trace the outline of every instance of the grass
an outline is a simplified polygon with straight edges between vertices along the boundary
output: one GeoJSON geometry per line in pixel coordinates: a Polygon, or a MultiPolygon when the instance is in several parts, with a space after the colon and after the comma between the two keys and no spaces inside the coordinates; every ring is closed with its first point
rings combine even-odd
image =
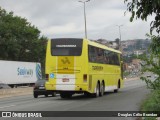
{"type": "MultiPolygon", "coordinates": [[[[148,97],[142,104],[141,109],[141,111],[160,111],[160,90],[153,90],[148,97]]],[[[158,120],[156,118],[158,117],[145,117],[144,120],[158,120]]]]}

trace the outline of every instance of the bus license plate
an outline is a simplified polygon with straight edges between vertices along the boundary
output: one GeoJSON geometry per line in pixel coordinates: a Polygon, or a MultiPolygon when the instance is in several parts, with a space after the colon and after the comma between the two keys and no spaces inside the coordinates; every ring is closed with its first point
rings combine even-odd
{"type": "Polygon", "coordinates": [[[69,79],[67,78],[63,78],[62,81],[65,82],[69,82],[69,79]]]}
{"type": "Polygon", "coordinates": [[[39,87],[39,89],[45,89],[45,87],[39,87]]]}

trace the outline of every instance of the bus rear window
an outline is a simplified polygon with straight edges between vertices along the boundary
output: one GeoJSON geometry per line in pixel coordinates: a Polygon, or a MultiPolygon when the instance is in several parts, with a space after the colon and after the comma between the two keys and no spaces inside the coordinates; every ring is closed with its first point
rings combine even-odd
{"type": "Polygon", "coordinates": [[[66,38],[65,38],[61,39],[52,39],[51,42],[51,52],[52,56],[80,56],[82,53],[82,49],[83,39],[66,38]]]}

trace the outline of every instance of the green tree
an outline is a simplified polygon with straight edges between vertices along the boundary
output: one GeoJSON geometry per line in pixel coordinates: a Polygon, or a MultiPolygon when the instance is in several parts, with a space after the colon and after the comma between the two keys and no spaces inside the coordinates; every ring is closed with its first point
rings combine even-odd
{"type": "MultiPolygon", "coordinates": [[[[147,111],[159,111],[160,109],[160,36],[151,35],[151,36],[148,35],[151,39],[152,40],[149,51],[150,55],[146,54],[146,56],[141,60],[144,60],[142,65],[143,67],[142,72],[150,72],[156,75],[157,75],[157,77],[154,81],[150,79],[145,77],[141,77],[141,79],[145,81],[149,89],[152,89],[152,97],[150,98],[146,102],[143,106],[144,110],[147,111]]],[[[127,10],[132,13],[132,15],[130,19],[131,23],[136,15],[136,19],[139,18],[143,20],[147,21],[147,17],[154,14],[155,15],[155,19],[151,22],[150,26],[150,32],[152,35],[152,32],[155,28],[157,33],[159,33],[160,31],[160,0],[131,0],[131,2],[128,2],[128,0],[125,0],[123,1],[127,3],[128,8],[127,10]]],[[[148,119],[150,119],[149,117],[148,119]]]]}
{"type": "MultiPolygon", "coordinates": [[[[12,12],[8,13],[7,14],[5,10],[0,8],[0,49],[1,47],[0,54],[0,58],[3,59],[12,59],[12,58],[14,59],[19,51],[19,47],[21,47],[17,44],[17,40],[14,34],[14,37],[11,32],[12,31],[14,31],[14,25],[13,22],[11,26],[10,23],[9,23],[13,16],[13,13],[12,12]]],[[[12,33],[16,34],[14,32],[12,33]]]]}
{"type": "Polygon", "coordinates": [[[0,7],[0,59],[3,60],[13,60],[20,61],[37,62],[41,62],[42,64],[43,69],[44,67],[45,53],[47,38],[43,36],[40,36],[40,32],[37,27],[36,27],[27,21],[27,19],[19,17],[20,16],[14,16],[13,12],[8,12],[0,7]]]}
{"type": "Polygon", "coordinates": [[[148,16],[153,15],[155,15],[155,19],[152,21],[150,25],[151,25],[150,31],[152,34],[153,29],[157,29],[156,30],[159,34],[160,30],[160,0],[124,0],[125,3],[127,3],[127,10],[132,13],[131,17],[130,18],[131,23],[135,17],[139,19],[139,18],[143,20],[147,21],[148,16]]]}
{"type": "MultiPolygon", "coordinates": [[[[151,78],[144,77],[146,76],[140,78],[145,81],[147,85],[148,88],[152,90],[151,95],[143,104],[142,110],[145,111],[160,111],[160,46],[159,48],[160,44],[160,38],[159,36],[155,36],[154,35],[150,36],[152,40],[152,41],[149,51],[152,54],[148,55],[146,53],[146,56],[141,60],[144,60],[142,66],[143,66],[142,68],[142,72],[150,72],[157,76],[154,79],[156,80],[152,80],[151,78]]],[[[152,118],[148,118],[145,120],[149,120],[152,118]]]]}
{"type": "MultiPolygon", "coordinates": [[[[130,20],[132,22],[134,17],[142,19],[147,21],[147,17],[150,15],[154,14],[155,16],[155,21],[154,19],[151,23],[151,28],[150,30],[152,34],[153,29],[157,29],[156,30],[158,34],[160,31],[160,0],[135,0],[127,1],[129,0],[124,0],[125,3],[127,3],[128,11],[132,13],[130,20]]],[[[143,71],[148,71],[158,75],[158,77],[155,81],[151,81],[150,79],[143,77],[141,77],[141,79],[146,81],[148,88],[156,90],[156,89],[160,88],[160,53],[160,36],[158,35],[159,36],[152,35],[148,35],[148,37],[150,37],[152,41],[150,47],[149,51],[150,55],[150,56],[145,57],[143,60],[145,61],[143,67],[143,71]]]]}
{"type": "Polygon", "coordinates": [[[151,89],[156,90],[160,90],[160,46],[159,48],[160,44],[160,37],[154,36],[155,35],[151,36],[147,35],[150,37],[151,37],[152,41],[151,45],[150,46],[149,52],[151,53],[150,56],[147,56],[147,54],[141,58],[144,61],[142,65],[143,67],[142,72],[149,72],[154,73],[157,77],[154,81],[150,79],[145,77],[141,77],[142,80],[146,81],[147,85],[148,88],[151,89]]]}

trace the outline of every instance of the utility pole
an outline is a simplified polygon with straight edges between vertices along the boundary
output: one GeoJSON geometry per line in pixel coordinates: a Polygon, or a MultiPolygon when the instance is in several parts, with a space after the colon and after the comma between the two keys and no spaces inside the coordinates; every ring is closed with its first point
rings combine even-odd
{"type": "Polygon", "coordinates": [[[115,25],[118,26],[119,30],[119,39],[120,37],[119,44],[119,50],[122,51],[121,44],[121,27],[124,25],[115,25]]]}
{"type": "Polygon", "coordinates": [[[85,37],[87,40],[87,29],[86,16],[86,2],[89,2],[91,0],[88,0],[84,1],[77,1],[83,3],[84,5],[84,16],[85,28],[85,37]]]}

